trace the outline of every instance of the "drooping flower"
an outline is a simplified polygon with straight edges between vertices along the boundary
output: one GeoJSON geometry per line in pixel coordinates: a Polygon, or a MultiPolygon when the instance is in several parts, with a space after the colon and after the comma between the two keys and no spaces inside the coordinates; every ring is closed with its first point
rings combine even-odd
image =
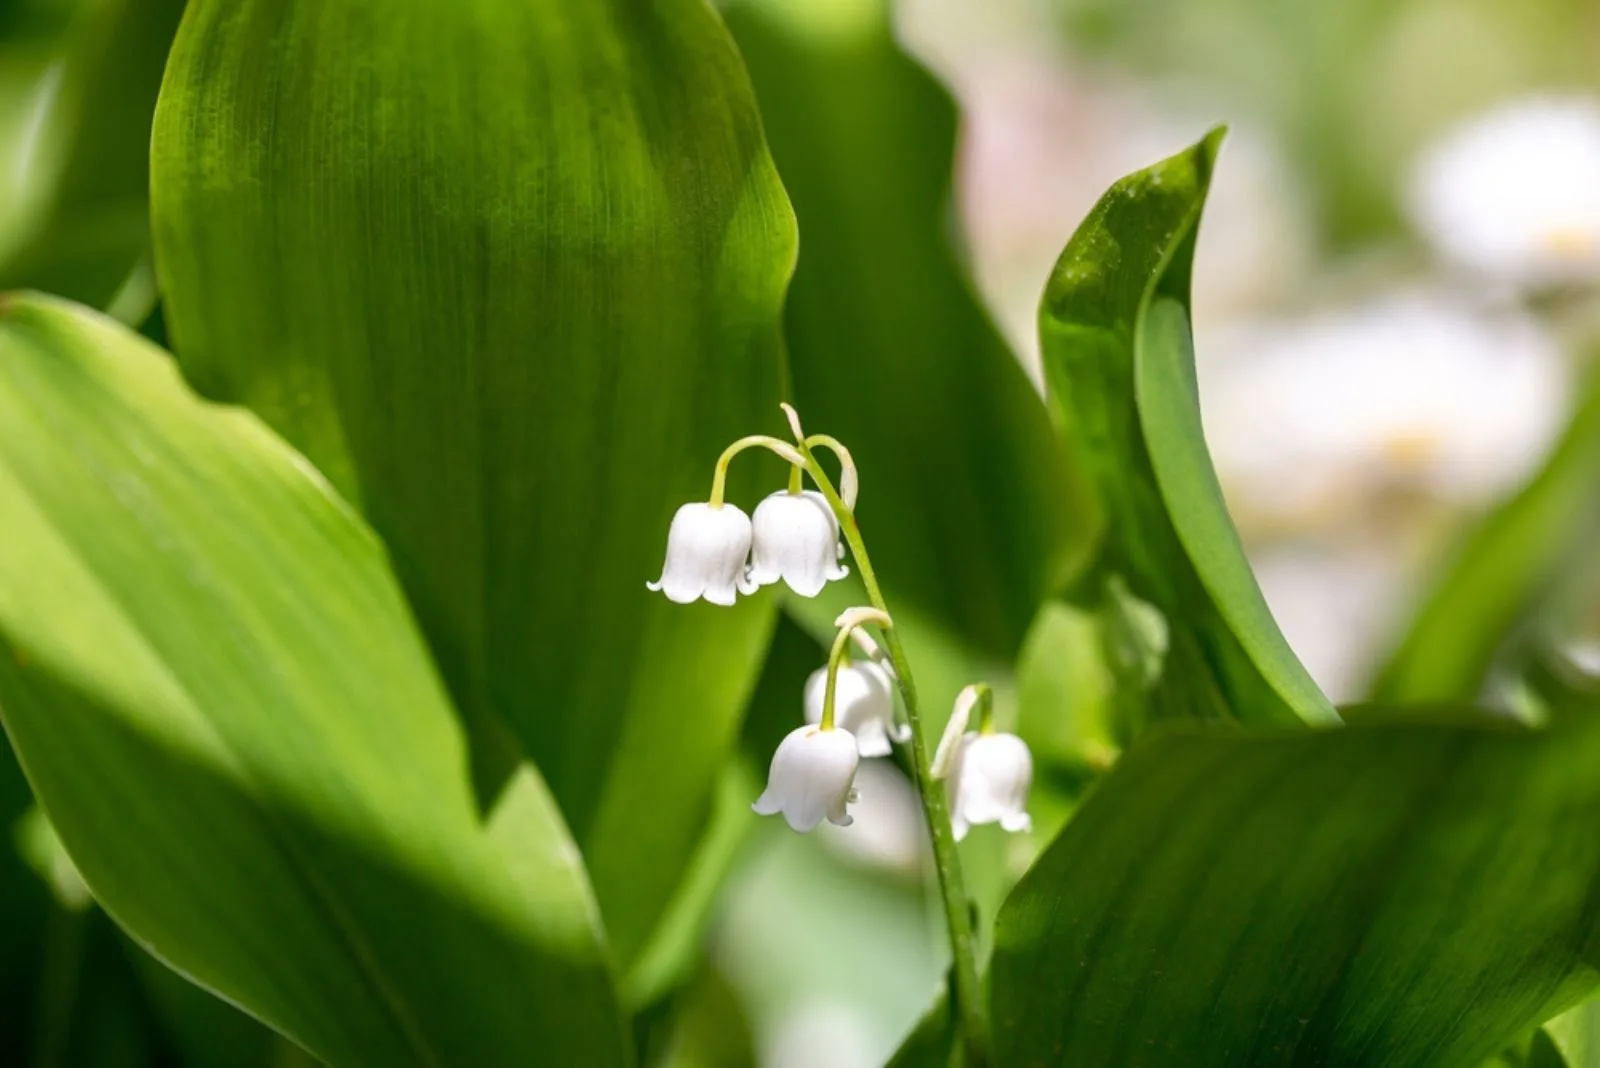
{"type": "Polygon", "coordinates": [[[855,799],[853,784],[859,761],[856,739],[845,730],[824,730],[816,726],[805,726],[790,732],[779,745],[771,762],[767,787],[751,808],[759,815],[781,814],[792,829],[808,833],[824,819],[839,826],[848,826],[853,822],[846,805],[855,799]]]}
{"type": "Polygon", "coordinates": [[[1007,832],[1023,832],[1032,829],[1026,807],[1032,776],[1031,754],[1025,742],[1015,735],[1004,733],[983,734],[972,732],[963,736],[950,771],[952,824],[956,840],[963,840],[970,826],[998,822],[1007,832]]]}
{"type": "MultiPolygon", "coordinates": [[[[895,724],[894,686],[888,671],[876,662],[865,660],[842,664],[838,670],[835,698],[836,725],[855,736],[861,758],[888,756],[892,751],[892,743],[907,741],[910,736],[909,724],[895,724]]],[[[809,676],[804,691],[805,716],[808,723],[820,723],[823,712],[828,668],[820,667],[809,676]]]]}
{"type": "Polygon", "coordinates": [[[1405,202],[1418,230],[1446,257],[1490,280],[1534,288],[1592,280],[1600,276],[1600,101],[1582,98],[1532,98],[1505,103],[1451,130],[1424,152],[1410,176],[1405,202]]]}
{"type": "Polygon", "coordinates": [[[715,507],[710,504],[697,502],[684,505],[677,510],[670,526],[666,556],[661,579],[646,586],[650,590],[664,592],[669,599],[678,603],[690,603],[702,597],[710,603],[727,606],[734,604],[752,542],[752,521],[742,510],[730,503],[715,507]]]}
{"type": "Polygon", "coordinates": [[[972,825],[999,823],[1008,832],[1023,832],[1032,829],[1026,807],[1033,774],[1031,754],[1026,743],[1015,735],[992,730],[987,687],[967,686],[959,695],[930,770],[934,778],[948,781],[952,827],[957,842],[963,839],[972,825]],[[980,701],[985,703],[979,731],[966,731],[971,711],[980,701]]]}
{"type": "Polygon", "coordinates": [[[795,593],[805,597],[815,597],[828,581],[841,579],[848,574],[848,568],[839,563],[843,548],[840,542],[838,521],[823,495],[816,491],[792,492],[780,491],[767,496],[757,507],[753,519],[752,559],[744,592],[749,593],[762,586],[784,580],[795,593]]]}

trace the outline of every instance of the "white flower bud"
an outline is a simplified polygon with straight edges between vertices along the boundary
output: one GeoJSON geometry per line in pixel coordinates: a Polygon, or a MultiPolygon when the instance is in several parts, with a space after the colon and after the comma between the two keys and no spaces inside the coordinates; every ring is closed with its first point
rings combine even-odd
{"type": "Polygon", "coordinates": [[[662,577],[656,582],[647,584],[647,589],[664,592],[669,599],[678,603],[690,603],[702,597],[708,602],[726,606],[734,604],[752,542],[752,521],[742,510],[730,503],[714,509],[709,503],[688,503],[679,508],[671,523],[662,577]]]}
{"type": "MultiPolygon", "coordinates": [[[[910,738],[909,725],[896,725],[892,680],[884,668],[875,662],[861,661],[842,664],[837,674],[835,698],[835,724],[855,737],[862,758],[888,756],[892,751],[892,742],[904,742],[910,738]]],[[[822,666],[807,679],[804,695],[806,721],[815,725],[821,721],[825,697],[827,668],[822,666]]]]}
{"type": "Polygon", "coordinates": [[[849,570],[838,562],[841,552],[838,522],[825,498],[814,490],[796,494],[780,491],[765,498],[756,508],[753,520],[753,544],[751,566],[743,592],[749,593],[760,587],[784,580],[795,593],[805,597],[815,597],[828,581],[844,578],[849,570]]]}
{"type": "Polygon", "coordinates": [[[782,814],[790,827],[799,832],[810,832],[824,819],[839,826],[849,826],[853,821],[846,811],[847,803],[856,799],[853,784],[859,761],[856,739],[845,730],[825,730],[808,725],[790,732],[779,745],[772,759],[767,788],[752,806],[753,811],[762,815],[782,814]]]}
{"type": "Polygon", "coordinates": [[[963,840],[970,826],[998,822],[1008,833],[1031,830],[1031,820],[1025,808],[1033,774],[1031,755],[1026,743],[1016,735],[1002,733],[984,734],[969,731],[957,744],[948,777],[950,787],[952,824],[956,840],[963,840]]]}

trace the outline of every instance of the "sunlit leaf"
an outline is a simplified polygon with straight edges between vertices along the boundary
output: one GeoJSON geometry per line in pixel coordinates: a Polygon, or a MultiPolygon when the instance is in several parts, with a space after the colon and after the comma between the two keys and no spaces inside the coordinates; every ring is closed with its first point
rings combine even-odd
{"type": "Polygon", "coordinates": [[[1151,720],[1170,717],[1326,724],[1338,721],[1331,707],[1292,652],[1267,609],[1226,510],[1203,438],[1188,314],[1190,272],[1195,236],[1221,136],[1220,129],[1183,153],[1121,180],[1108,191],[1071,239],[1054,268],[1039,313],[1045,375],[1059,431],[1090,472],[1102,526],[1096,562],[1076,581],[1075,600],[1101,611],[1118,642],[1112,650],[1127,733],[1136,733],[1151,720]]]}
{"type": "Polygon", "coordinates": [[[991,975],[995,1034],[1003,1065],[1332,1065],[1392,1068],[1477,1064],[1594,987],[1600,963],[1600,835],[1599,718],[1555,731],[1435,726],[1396,726],[1254,736],[1174,730],[1155,735],[1128,754],[1013,892],[1000,915],[991,975]]]}
{"type": "Polygon", "coordinates": [[[515,1063],[624,1064],[626,1051],[585,875],[543,782],[524,765],[490,813],[481,814],[468,777],[464,739],[375,536],[305,463],[250,415],[201,403],[182,384],[168,357],[138,337],[83,309],[40,297],[6,297],[0,311],[0,508],[8,527],[0,555],[0,714],[35,792],[96,899],[137,939],[179,971],[254,1013],[334,1064],[501,1065],[515,1063]]]}
{"type": "MultiPolygon", "coordinates": [[[[686,866],[770,632],[770,597],[729,609],[672,605],[643,586],[659,574],[668,523],[677,504],[706,497],[714,458],[737,435],[781,429],[778,312],[795,251],[794,221],[768,156],[743,68],[723,28],[704,0],[501,3],[497,0],[192,0],[164,84],[153,149],[153,215],[167,326],[185,372],[207,394],[246,404],[300,449],[359,506],[387,543],[404,588],[477,744],[480,782],[491,796],[508,762],[493,736],[503,719],[544,773],[587,859],[612,942],[624,963],[644,944],[686,866]]],[[[761,476],[781,486],[776,460],[740,460],[732,500],[752,508],[761,476]]]]}

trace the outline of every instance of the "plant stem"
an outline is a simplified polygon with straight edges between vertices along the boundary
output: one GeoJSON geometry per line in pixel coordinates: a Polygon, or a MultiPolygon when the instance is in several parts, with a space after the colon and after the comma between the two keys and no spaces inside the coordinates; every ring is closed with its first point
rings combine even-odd
{"type": "MultiPolygon", "coordinates": [[[[929,828],[951,947],[956,1004],[966,1048],[966,1068],[983,1068],[989,1063],[987,1025],[977,967],[969,906],[942,783],[932,778],[915,685],[897,628],[891,626],[882,631],[896,673],[910,726],[911,770],[929,828]]],[[[870,603],[879,611],[890,614],[852,511],[846,505],[803,439],[799,444],[809,474],[838,517],[842,534],[853,555],[870,603]]]]}

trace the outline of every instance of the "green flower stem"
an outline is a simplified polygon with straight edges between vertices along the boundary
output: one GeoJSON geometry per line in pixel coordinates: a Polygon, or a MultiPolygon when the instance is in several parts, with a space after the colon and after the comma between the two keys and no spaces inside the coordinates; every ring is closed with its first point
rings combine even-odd
{"type": "Polygon", "coordinates": [[[858,608],[848,609],[835,623],[839,628],[830,651],[827,667],[823,709],[819,726],[825,731],[834,729],[837,679],[839,668],[850,659],[848,649],[852,637],[865,623],[872,623],[885,630],[892,626],[892,620],[887,613],[878,608],[858,608]]]}
{"type": "MultiPolygon", "coordinates": [[[[911,726],[912,773],[928,823],[951,946],[956,1004],[966,1047],[966,1068],[982,1068],[989,1063],[987,1025],[977,967],[968,900],[942,784],[931,777],[928,752],[923,737],[919,703],[912,673],[896,628],[889,627],[882,630],[911,726]]],[[[847,508],[825,471],[813,456],[805,438],[798,444],[804,458],[805,468],[838,517],[842,534],[850,549],[872,606],[886,614],[890,614],[852,511],[847,508]]]]}
{"type": "Polygon", "coordinates": [[[751,435],[739,439],[727,447],[716,462],[708,504],[713,509],[719,509],[724,505],[726,474],[732,460],[739,453],[751,447],[763,447],[775,453],[798,468],[804,462],[801,455],[794,447],[779,439],[764,435],[751,435]]]}

